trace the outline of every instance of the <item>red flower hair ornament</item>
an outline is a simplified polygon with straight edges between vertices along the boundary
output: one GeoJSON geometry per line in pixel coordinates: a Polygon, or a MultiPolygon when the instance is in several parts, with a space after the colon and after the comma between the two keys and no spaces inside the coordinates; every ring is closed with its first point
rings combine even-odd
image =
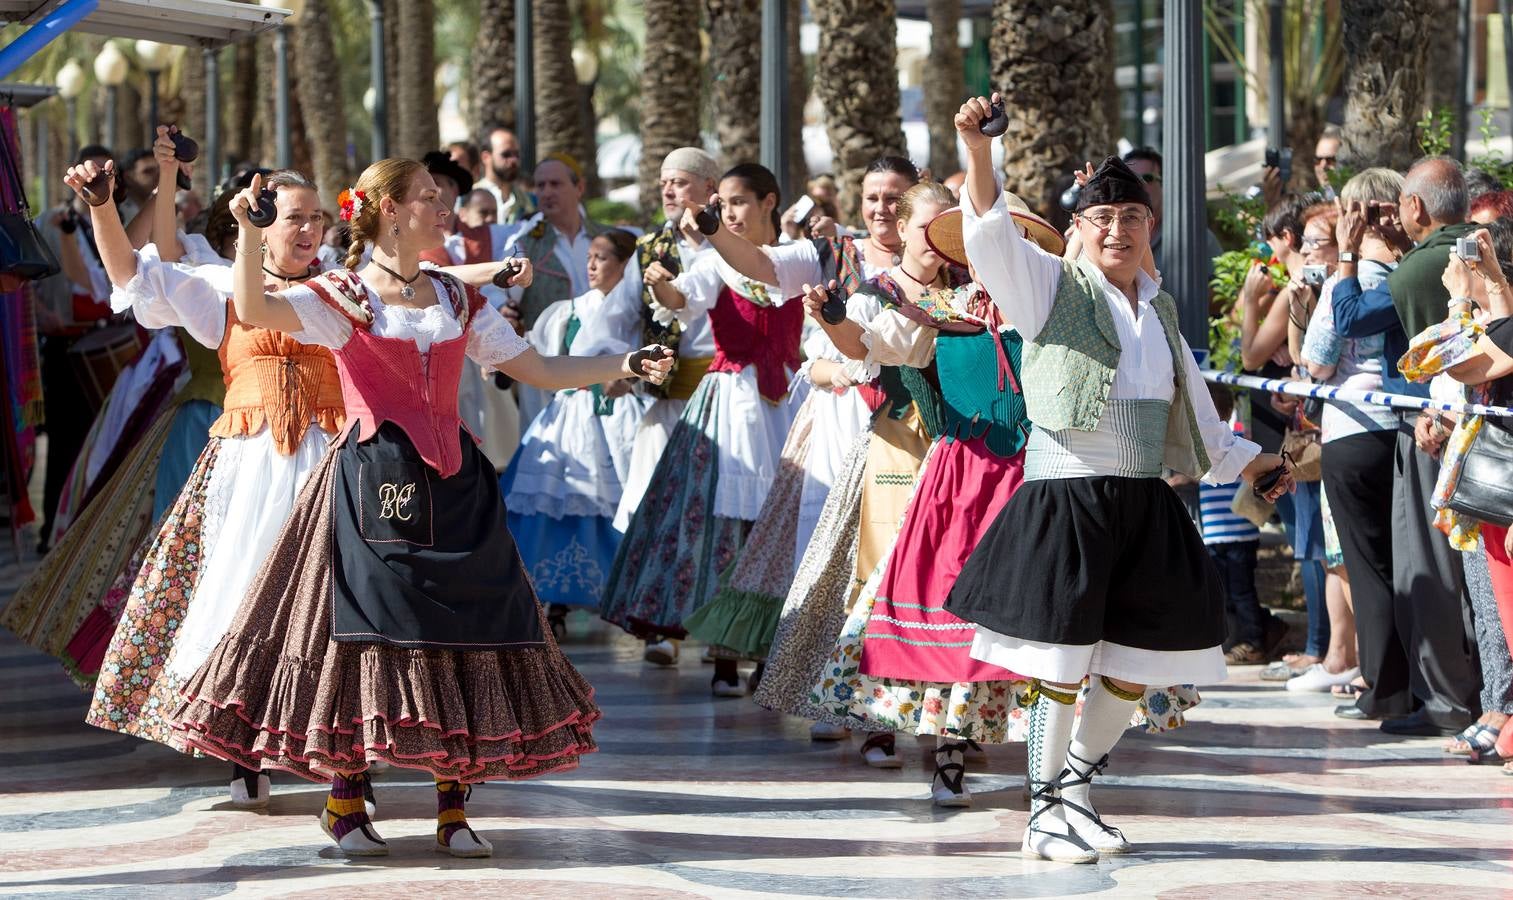
{"type": "Polygon", "coordinates": [[[360,215],[367,196],[365,192],[349,189],[341,192],[338,198],[341,220],[351,222],[360,215]]]}

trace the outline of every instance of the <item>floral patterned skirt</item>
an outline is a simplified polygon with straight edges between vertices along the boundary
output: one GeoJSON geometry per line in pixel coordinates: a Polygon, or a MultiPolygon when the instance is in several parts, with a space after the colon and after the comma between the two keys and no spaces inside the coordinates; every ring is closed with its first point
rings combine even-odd
{"type": "Polygon", "coordinates": [[[717,391],[732,389],[720,372],[704,376],[678,422],[652,476],[651,481],[617,551],[605,587],[600,617],[641,638],[685,637],[684,619],[714,596],[720,574],[733,562],[752,524],[747,521],[714,515],[721,452],[711,435],[719,433],[717,391]]]}
{"type": "Polygon", "coordinates": [[[168,661],[195,590],[205,550],[206,494],[223,439],[215,438],[209,441],[182,491],[164,519],[128,589],[124,609],[101,664],[86,722],[97,727],[129,734],[184,750],[183,733],[175,731],[166,715],[177,706],[181,681],[170,676],[168,661]]]}
{"type": "Polygon", "coordinates": [[[870,430],[858,436],[829,493],[813,535],[805,551],[781,611],[763,675],[753,699],[759,704],[782,713],[798,714],[845,621],[848,598],[853,594],[853,574],[857,551],[862,487],[871,437],[870,430]]]}
{"type": "Polygon", "coordinates": [[[776,478],[751,532],[732,567],[722,576],[719,590],[711,601],[693,613],[684,624],[690,636],[710,645],[714,654],[722,658],[764,659],[770,646],[784,601],[793,580],[793,546],[806,477],[804,464],[810,450],[815,400],[823,392],[813,391],[799,409],[784,446],[776,478]]]}
{"type": "Polygon", "coordinates": [[[828,660],[866,577],[875,570],[891,546],[914,488],[915,478],[931,440],[912,409],[901,419],[892,419],[885,408],[874,421],[873,429],[859,438],[843,473],[832,488],[818,526],[785,603],[765,672],[756,695],[757,702],[774,710],[836,724],[855,725],[810,702],[810,692],[828,660]]]}

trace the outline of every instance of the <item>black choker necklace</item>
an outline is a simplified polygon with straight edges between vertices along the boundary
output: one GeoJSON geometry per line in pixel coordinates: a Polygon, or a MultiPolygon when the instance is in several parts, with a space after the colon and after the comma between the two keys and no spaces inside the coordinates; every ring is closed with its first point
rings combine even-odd
{"type": "Polygon", "coordinates": [[[926,287],[930,286],[926,282],[921,280],[909,272],[900,262],[898,266],[899,271],[917,284],[922,287],[926,287]]]}
{"type": "Polygon", "coordinates": [[[267,265],[263,265],[262,270],[268,275],[286,282],[291,282],[309,277],[309,268],[300,274],[292,275],[287,275],[269,268],[267,265]]]}
{"type": "Polygon", "coordinates": [[[416,294],[412,285],[422,274],[424,270],[418,270],[414,276],[406,278],[374,259],[373,264],[399,281],[403,282],[399,295],[406,301],[413,301],[416,294]]]}

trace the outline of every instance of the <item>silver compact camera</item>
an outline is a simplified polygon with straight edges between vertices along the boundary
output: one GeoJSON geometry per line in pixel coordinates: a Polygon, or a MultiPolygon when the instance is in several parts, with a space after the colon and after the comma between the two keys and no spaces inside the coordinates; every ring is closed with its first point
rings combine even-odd
{"type": "Polygon", "coordinates": [[[1328,279],[1328,270],[1326,265],[1305,265],[1303,269],[1302,280],[1306,285],[1313,286],[1320,286],[1328,279]]]}
{"type": "Polygon", "coordinates": [[[1455,252],[1458,257],[1465,261],[1480,261],[1481,253],[1479,244],[1475,237],[1461,237],[1456,240],[1455,252]]]}

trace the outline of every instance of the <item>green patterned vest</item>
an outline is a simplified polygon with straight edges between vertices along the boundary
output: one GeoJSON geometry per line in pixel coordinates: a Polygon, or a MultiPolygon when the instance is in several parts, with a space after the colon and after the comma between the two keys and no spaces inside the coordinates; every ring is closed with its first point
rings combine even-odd
{"type": "MultiPolygon", "coordinates": [[[[1038,335],[1024,346],[1024,394],[1029,416],[1039,428],[1094,431],[1103,416],[1121,353],[1117,332],[1096,268],[1085,257],[1075,261],[1065,260],[1051,314],[1038,335]]],[[[1198,479],[1211,468],[1190,399],[1175,300],[1161,290],[1152,301],[1171,351],[1177,389],[1169,410],[1163,459],[1166,467],[1198,479]]]]}
{"type": "MultiPolygon", "coordinates": [[[[523,292],[520,303],[520,311],[523,325],[528,330],[544,310],[553,303],[573,296],[572,279],[555,253],[557,231],[543,218],[517,241],[515,253],[532,261],[533,283],[523,292]]],[[[590,239],[608,230],[610,226],[584,219],[583,225],[585,232],[590,239]]]]}

